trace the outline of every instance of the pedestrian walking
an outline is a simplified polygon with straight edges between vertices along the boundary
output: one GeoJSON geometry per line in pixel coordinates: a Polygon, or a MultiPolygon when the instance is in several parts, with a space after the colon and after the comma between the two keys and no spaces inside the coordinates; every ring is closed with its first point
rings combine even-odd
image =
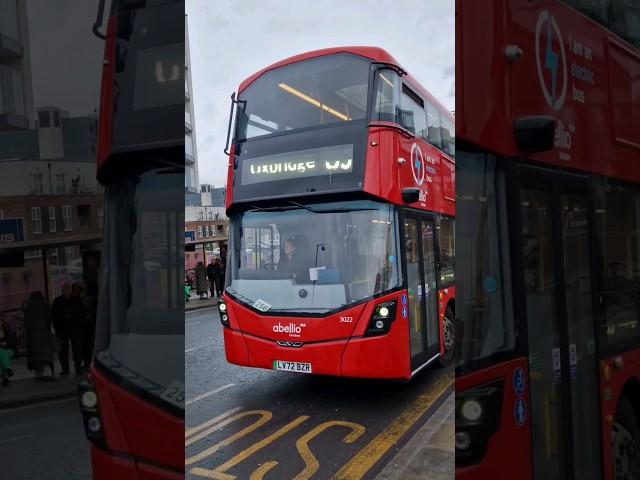
{"type": "Polygon", "coordinates": [[[30,296],[25,305],[24,312],[27,346],[27,366],[29,370],[34,371],[35,380],[54,379],[53,357],[54,351],[54,343],[52,338],[51,325],[51,317],[48,304],[41,292],[35,290],[30,296]],[[44,377],[44,371],[45,367],[49,367],[50,371],[50,377],[44,377]]]}
{"type": "Polygon", "coordinates": [[[199,295],[200,299],[204,299],[207,294],[207,288],[206,281],[207,283],[206,273],[206,269],[203,262],[201,261],[197,263],[195,275],[196,277],[196,286],[197,294],[199,295]]]}
{"type": "Polygon", "coordinates": [[[75,299],[72,294],[72,288],[70,284],[64,284],[62,287],[62,294],[55,299],[52,305],[51,313],[54,329],[60,345],[59,352],[59,357],[61,365],[61,375],[69,375],[69,346],[71,345],[74,365],[77,373],[82,372],[82,363],[83,357],[82,342],[81,338],[78,334],[77,324],[82,321],[82,312],[76,297],[75,299]]]}

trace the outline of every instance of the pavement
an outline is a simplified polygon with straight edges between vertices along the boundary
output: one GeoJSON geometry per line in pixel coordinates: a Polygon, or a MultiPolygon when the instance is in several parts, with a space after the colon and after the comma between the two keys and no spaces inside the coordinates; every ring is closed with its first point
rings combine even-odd
{"type": "Polygon", "coordinates": [[[199,298],[197,294],[192,291],[188,302],[185,302],[185,311],[189,311],[212,307],[217,306],[218,302],[218,297],[209,297],[199,298]]]}
{"type": "Polygon", "coordinates": [[[82,420],[76,399],[69,398],[28,406],[0,411],[0,479],[5,480],[30,480],[35,479],[58,480],[91,480],[90,449],[84,433],[82,420]]]}
{"type": "MultiPolygon", "coordinates": [[[[26,357],[21,357],[12,361],[12,368],[15,374],[10,380],[10,385],[7,387],[0,387],[0,411],[10,408],[34,404],[37,403],[64,398],[77,397],[78,385],[85,377],[85,375],[76,375],[72,373],[66,376],[55,376],[53,380],[35,381],[33,373],[28,370],[26,366],[26,357]]],[[[60,372],[61,368],[59,363],[55,363],[56,372],[60,372]]]]}
{"type": "Polygon", "coordinates": [[[187,312],[185,321],[186,427],[186,479],[223,478],[230,474],[239,479],[323,479],[332,478],[346,480],[379,478],[383,480],[454,479],[453,373],[451,369],[428,368],[409,383],[350,379],[292,374],[234,366],[226,362],[217,308],[187,312]]]}

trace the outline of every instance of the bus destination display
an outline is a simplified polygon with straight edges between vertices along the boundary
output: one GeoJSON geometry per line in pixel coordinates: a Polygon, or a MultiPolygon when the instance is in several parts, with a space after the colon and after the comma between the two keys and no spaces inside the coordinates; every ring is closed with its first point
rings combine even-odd
{"type": "Polygon", "coordinates": [[[347,173],[351,173],[353,169],[353,144],[316,148],[258,157],[242,160],[241,177],[241,185],[247,185],[275,181],[347,173]]]}

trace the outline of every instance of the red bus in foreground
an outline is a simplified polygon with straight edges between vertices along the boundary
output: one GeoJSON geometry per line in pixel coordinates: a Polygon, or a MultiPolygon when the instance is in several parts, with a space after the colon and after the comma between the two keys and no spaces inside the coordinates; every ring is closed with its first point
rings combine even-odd
{"type": "Polygon", "coordinates": [[[227,213],[231,221],[225,299],[219,306],[227,360],[238,365],[333,376],[408,379],[435,359],[447,364],[453,357],[454,279],[454,124],[453,117],[384,50],[368,47],[346,47],[316,51],[292,57],[268,67],[242,82],[231,106],[235,117],[228,175],[227,213]]]}
{"type": "Polygon", "coordinates": [[[184,103],[184,1],[149,0],[141,3],[114,1],[107,28],[102,83],[97,160],[98,178],[105,188],[104,231],[95,346],[89,381],[80,387],[80,404],[87,437],[91,441],[92,477],[97,480],[126,479],[184,479],[184,303],[182,289],[184,274],[184,134],[182,126],[184,103]]]}
{"type": "Polygon", "coordinates": [[[638,78],[640,70],[640,31],[636,28],[640,12],[636,2],[613,2],[503,0],[476,2],[457,1],[457,218],[457,294],[456,429],[456,479],[629,479],[640,478],[640,113],[638,78]]]}

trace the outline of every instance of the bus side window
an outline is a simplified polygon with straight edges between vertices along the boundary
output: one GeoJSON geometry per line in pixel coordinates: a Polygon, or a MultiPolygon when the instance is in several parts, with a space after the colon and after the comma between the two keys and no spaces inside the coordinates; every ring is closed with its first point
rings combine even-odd
{"type": "Polygon", "coordinates": [[[441,118],[442,128],[441,126],[442,137],[443,151],[452,157],[455,157],[455,138],[454,127],[453,123],[446,117],[442,116],[441,118]]]}
{"type": "Polygon", "coordinates": [[[441,129],[440,117],[440,113],[436,107],[428,101],[427,103],[427,126],[428,132],[427,139],[429,143],[440,149],[442,148],[441,136],[440,127],[441,129]]]}
{"type": "Polygon", "coordinates": [[[427,137],[427,127],[426,118],[424,110],[424,101],[415,93],[403,83],[401,99],[401,107],[400,111],[401,115],[400,121],[403,126],[417,135],[426,139],[427,137]]]}

